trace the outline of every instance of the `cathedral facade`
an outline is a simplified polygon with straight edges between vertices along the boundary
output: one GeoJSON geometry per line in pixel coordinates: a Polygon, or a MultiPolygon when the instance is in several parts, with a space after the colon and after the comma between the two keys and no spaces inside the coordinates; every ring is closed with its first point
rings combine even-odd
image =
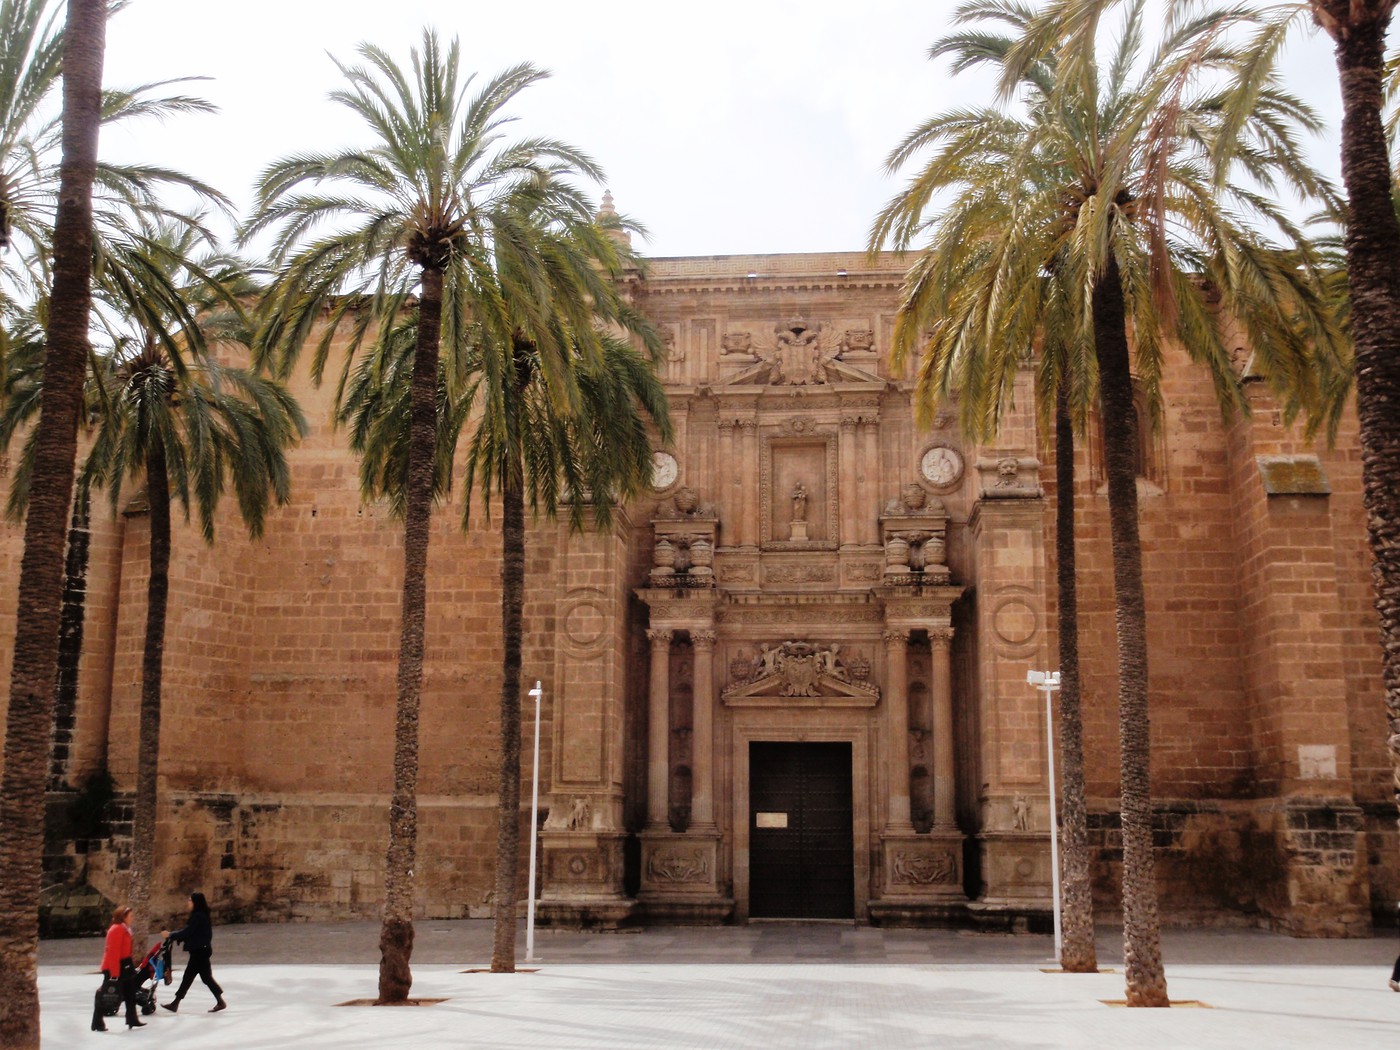
{"type": "MultiPolygon", "coordinates": [[[[655,259],[631,294],[664,335],[674,441],[655,446],[652,491],[621,510],[611,531],[578,533],[543,519],[529,531],[524,676],[540,685],[539,919],[544,923],[609,927],[641,922],[725,923],[767,918],[1020,928],[1047,922],[1051,907],[1049,724],[1044,693],[1027,684],[1027,672],[1056,667],[1053,450],[1037,427],[1029,372],[993,443],[966,441],[952,405],[937,406],[930,429],[916,427],[911,381],[890,372],[888,351],[904,264],[851,254],[655,259]]],[[[1155,844],[1166,919],[1261,925],[1314,936],[1363,933],[1400,886],[1354,419],[1330,449],[1287,429],[1257,382],[1250,416],[1222,421],[1208,379],[1178,358],[1163,380],[1164,414],[1144,435],[1139,478],[1150,649],[1155,844]]],[[[370,917],[380,909],[392,742],[401,533],[384,508],[359,499],[354,458],[330,423],[330,392],[297,382],[314,433],[293,455],[294,497],[254,543],[222,519],[215,546],[179,529],[172,561],[157,854],[162,907],[201,887],[231,915],[260,919],[370,917]]],[[[430,552],[417,885],[423,915],[453,917],[491,913],[499,662],[499,543],[485,514],[461,531],[459,494],[438,512],[430,552]]],[[[71,884],[121,898],[130,839],[121,804],[134,783],[146,553],[145,514],[137,503],[112,514],[95,504],[85,529],[83,653],[57,708],[48,853],[55,908],[71,884]],[[71,817],[104,769],[117,783],[116,817],[95,828],[71,817]]],[[[1077,456],[1077,491],[1087,779],[1097,895],[1104,917],[1115,909],[1118,864],[1116,663],[1107,504],[1100,453],[1092,433],[1077,456]]],[[[17,578],[21,530],[8,526],[0,553],[7,578],[17,578]]],[[[13,586],[0,605],[0,629],[13,638],[13,586]]],[[[527,778],[533,707],[524,696],[527,778]]]]}

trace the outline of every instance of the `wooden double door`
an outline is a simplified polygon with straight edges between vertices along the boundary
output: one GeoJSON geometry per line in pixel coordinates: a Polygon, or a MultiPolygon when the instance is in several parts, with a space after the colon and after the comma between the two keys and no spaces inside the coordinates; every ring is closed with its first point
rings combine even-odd
{"type": "Polygon", "coordinates": [[[750,916],[754,918],[847,919],[854,918],[854,849],[852,789],[852,745],[848,742],[753,742],[749,743],[750,916]]]}

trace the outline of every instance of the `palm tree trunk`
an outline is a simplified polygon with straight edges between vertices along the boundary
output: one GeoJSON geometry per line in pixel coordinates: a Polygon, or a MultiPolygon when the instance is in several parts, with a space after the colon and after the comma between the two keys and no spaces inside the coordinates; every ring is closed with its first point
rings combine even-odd
{"type": "Polygon", "coordinates": [[[91,303],[92,185],[96,169],[107,0],[69,0],[64,44],[62,160],[54,242],[54,283],[51,297],[45,377],[21,569],[0,798],[0,1045],[15,1050],[37,1050],[41,1038],[37,986],[38,911],[43,833],[43,797],[50,746],[64,560],[64,540],[72,492],[81,389],[88,350],[88,325],[91,303]]]}
{"type": "MultiPolygon", "coordinates": [[[[1382,646],[1384,695],[1396,806],[1400,809],[1400,228],[1394,207],[1387,146],[1381,118],[1385,34],[1392,14],[1390,3],[1370,3],[1359,13],[1342,12],[1337,16],[1351,22],[1335,48],[1342,98],[1342,171],[1350,209],[1346,240],[1362,458],[1363,493],[1382,646]]],[[[1329,2],[1324,7],[1347,7],[1329,2]]]]}
{"type": "Polygon", "coordinates": [[[436,397],[443,279],[442,270],[425,266],[422,270],[421,297],[410,396],[410,447],[405,509],[405,553],[395,729],[394,767],[385,879],[385,902],[380,941],[379,1004],[406,1001],[412,982],[410,963],[414,939],[413,910],[417,823],[416,791],[419,763],[419,717],[423,671],[426,602],[426,574],[437,427],[436,397]]]}
{"type": "Polygon", "coordinates": [[[171,546],[170,499],[164,448],[157,437],[148,451],[145,466],[149,512],[150,539],[146,629],[143,655],[142,678],[129,902],[135,913],[133,940],[136,953],[143,951],[148,932],[156,927],[149,910],[155,851],[159,749],[163,663],[171,546]]]}
{"type": "Polygon", "coordinates": [[[1100,375],[1100,394],[1110,515],[1118,660],[1121,763],[1121,830],[1123,849],[1122,900],[1124,922],[1126,997],[1128,1006],[1169,1006],[1161,954],[1152,837],[1146,625],[1136,487],[1137,432],[1126,325],[1124,293],[1116,260],[1111,258],[1093,293],[1093,318],[1096,354],[1100,375]]]}
{"type": "Polygon", "coordinates": [[[520,688],[525,559],[524,506],[523,478],[518,461],[515,470],[503,478],[502,622],[504,651],[500,715],[501,757],[500,761],[493,956],[491,966],[492,972],[514,972],[519,874],[518,870],[521,743],[520,688]]]}
{"type": "Polygon", "coordinates": [[[1074,433],[1068,407],[1069,375],[1060,376],[1056,409],[1056,537],[1059,620],[1059,664],[1062,682],[1058,697],[1061,763],[1061,850],[1063,899],[1061,966],[1066,972],[1084,973],[1097,972],[1091,874],[1087,836],[1078,645],[1075,515],[1074,433]]]}
{"type": "Polygon", "coordinates": [[[57,791],[66,787],[71,755],[71,748],[76,722],[76,709],[84,635],[87,579],[90,557],[90,487],[80,481],[73,499],[71,519],[67,536],[59,637],[58,662],[55,686],[53,734],[49,774],[49,789],[57,791]]]}

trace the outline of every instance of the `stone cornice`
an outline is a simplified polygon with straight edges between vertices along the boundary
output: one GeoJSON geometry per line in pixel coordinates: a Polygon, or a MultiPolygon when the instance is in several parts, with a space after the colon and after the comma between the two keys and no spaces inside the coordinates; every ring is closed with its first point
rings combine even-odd
{"type": "Polygon", "coordinates": [[[755,255],[668,257],[648,260],[648,273],[641,283],[639,291],[643,296],[723,291],[744,293],[841,292],[857,289],[897,290],[902,284],[908,266],[890,253],[882,253],[873,263],[864,252],[833,252],[774,255],[755,255]]]}

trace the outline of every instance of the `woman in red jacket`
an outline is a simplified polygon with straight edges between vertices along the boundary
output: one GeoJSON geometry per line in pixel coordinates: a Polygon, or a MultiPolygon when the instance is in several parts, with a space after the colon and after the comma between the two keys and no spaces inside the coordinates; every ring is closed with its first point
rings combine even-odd
{"type": "Polygon", "coordinates": [[[136,1015],[135,994],[137,983],[132,954],[132,943],[131,923],[133,911],[129,906],[120,906],[114,911],[112,924],[107,933],[101,967],[104,975],[104,980],[95,997],[92,1031],[106,1031],[102,1009],[102,991],[109,979],[116,979],[126,1010],[126,1023],[129,1028],[145,1026],[136,1015]]]}

